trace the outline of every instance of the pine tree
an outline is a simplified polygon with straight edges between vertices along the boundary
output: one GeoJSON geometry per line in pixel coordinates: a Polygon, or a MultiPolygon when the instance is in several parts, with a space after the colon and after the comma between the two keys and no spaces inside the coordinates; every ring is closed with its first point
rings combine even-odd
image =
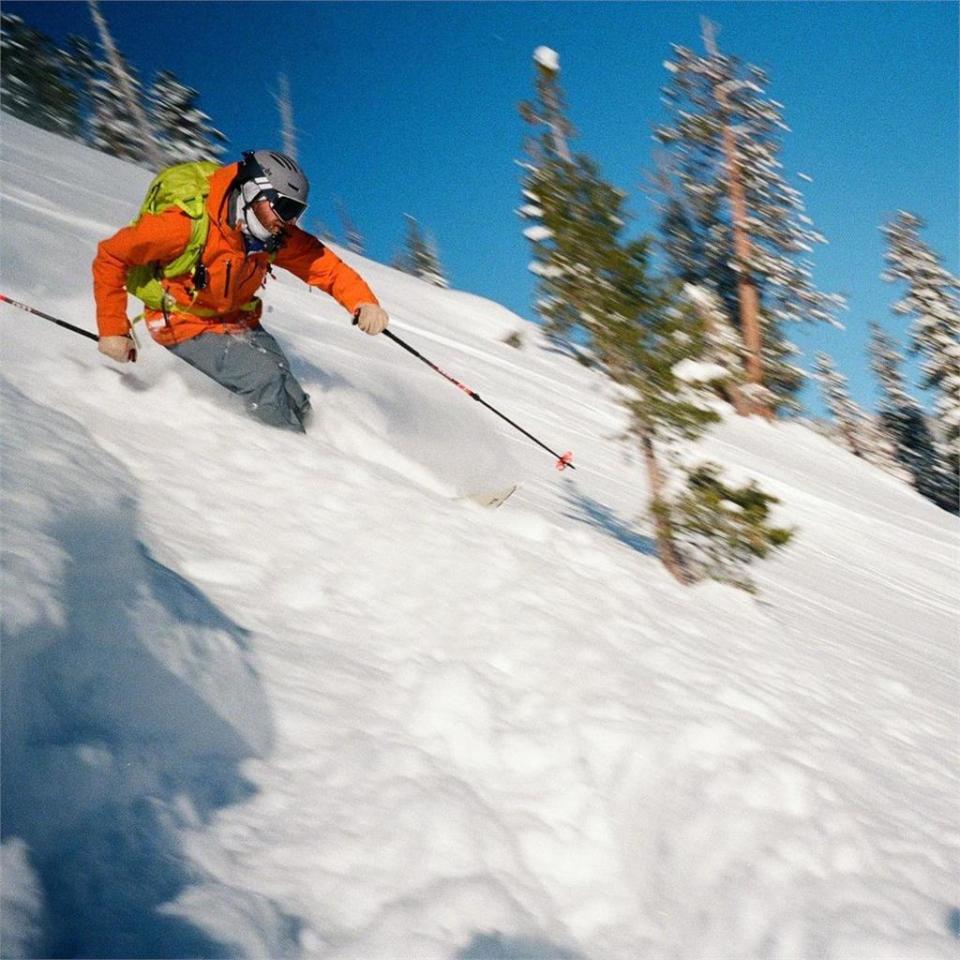
{"type": "Polygon", "coordinates": [[[521,117],[535,130],[524,146],[529,160],[524,165],[523,194],[527,201],[517,213],[532,224],[523,232],[534,249],[530,269],[539,277],[537,310],[549,338],[575,352],[584,348],[614,381],[623,387],[631,417],[629,433],[639,443],[647,472],[659,557],[674,577],[683,584],[689,580],[672,536],[665,494],[667,478],[661,452],[657,448],[658,434],[665,420],[693,423],[702,412],[673,405],[666,391],[656,389],[659,384],[672,383],[667,358],[654,348],[665,345],[683,353],[689,344],[672,333],[661,299],[648,280],[648,241],[622,242],[624,194],[600,179],[596,165],[586,155],[572,155],[567,141],[573,131],[564,114],[564,96],[559,84],[559,59],[554,51],[539,47],[533,56],[536,64],[536,102],[520,104],[521,117]],[[645,375],[655,363],[665,370],[665,379],[645,375]]]}
{"type": "Polygon", "coordinates": [[[938,429],[942,436],[941,454],[944,469],[956,476],[960,471],[960,280],[945,269],[940,258],[918,235],[925,225],[921,218],[901,210],[893,220],[882,228],[888,244],[885,259],[887,266],[882,278],[891,283],[900,281],[906,284],[906,293],[893,307],[895,314],[911,318],[912,350],[922,356],[923,386],[936,390],[935,413],[938,429]]]}
{"type": "Polygon", "coordinates": [[[674,45],[674,59],[664,64],[673,77],[663,91],[673,122],[657,129],[657,138],[667,149],[671,159],[662,162],[659,183],[667,198],[661,209],[666,249],[676,275],[701,285],[709,285],[723,302],[736,308],[731,315],[745,343],[748,387],[758,412],[781,405],[793,396],[801,381],[789,358],[797,351],[782,335],[782,324],[792,320],[836,322],[833,315],[843,298],[818,291],[812,283],[810,263],[800,258],[811,251],[814,243],[826,243],[805,214],[801,194],[786,183],[781,174],[782,106],[764,95],[768,79],[764,71],[719,52],[714,26],[704,21],[705,57],[674,45]]]}
{"type": "Polygon", "coordinates": [[[80,35],[70,35],[63,51],[65,75],[76,95],[80,120],[79,138],[86,144],[93,146],[93,130],[92,121],[94,109],[94,83],[99,68],[90,41],[80,35]]]}
{"type": "Polygon", "coordinates": [[[343,201],[336,197],[334,201],[343,230],[346,248],[359,255],[363,255],[365,251],[365,239],[353,222],[343,201]]]}
{"type": "Polygon", "coordinates": [[[427,233],[425,237],[425,261],[421,278],[435,286],[445,289],[449,287],[449,281],[446,272],[441,263],[436,238],[432,233],[427,233]]]}
{"type": "MultiPolygon", "coordinates": [[[[92,106],[91,129],[93,147],[108,154],[144,165],[150,164],[139,122],[129,109],[127,99],[122,93],[111,65],[105,61],[97,61],[97,72],[92,81],[92,106]]],[[[121,55],[120,60],[127,75],[127,83],[137,97],[142,96],[142,90],[138,76],[121,55]]],[[[163,165],[163,159],[158,146],[154,145],[152,149],[160,158],[157,168],[163,165]]]]}
{"type": "Polygon", "coordinates": [[[866,460],[902,482],[911,484],[911,477],[907,468],[896,459],[896,452],[879,414],[871,414],[864,411],[864,418],[860,426],[860,439],[866,460]]]}
{"type": "Polygon", "coordinates": [[[711,360],[711,337],[695,304],[671,296],[668,288],[661,287],[659,299],[637,301],[640,322],[610,331],[605,360],[608,371],[616,370],[615,380],[631,392],[626,404],[631,416],[628,432],[638,439],[643,453],[652,495],[650,509],[656,525],[658,550],[666,566],[682,584],[708,577],[752,591],[755,587],[745,568],[749,563],[788,543],[793,532],[770,524],[770,507],[778,501],[751,482],[737,487],[725,480],[719,467],[707,461],[683,466],[679,440],[693,440],[719,418],[710,399],[711,387],[729,377],[729,370],[711,360]]]}
{"type": "Polygon", "coordinates": [[[66,54],[58,49],[50,38],[29,26],[19,17],[3,12],[0,16],[0,81],[2,85],[2,105],[4,110],[12,115],[41,128],[68,137],[79,138],[82,125],[79,110],[78,96],[70,81],[66,54]]]}
{"type": "Polygon", "coordinates": [[[724,221],[723,210],[725,199],[723,181],[714,177],[713,157],[709,151],[673,149],[672,153],[662,152],[656,157],[657,170],[654,180],[653,196],[663,198],[656,204],[660,212],[660,243],[666,255],[669,275],[711,291],[718,299],[728,318],[739,321],[738,276],[729,252],[731,242],[728,222],[724,221]]]}
{"type": "Polygon", "coordinates": [[[610,275],[617,277],[613,285],[620,303],[591,328],[591,343],[604,371],[626,391],[623,402],[630,416],[627,434],[638,442],[644,461],[650,494],[649,510],[654,522],[658,554],[665,566],[680,583],[688,584],[696,578],[678,544],[675,511],[669,490],[671,479],[669,465],[677,440],[692,440],[719,417],[699,391],[676,374],[680,364],[702,356],[705,346],[704,325],[693,308],[672,300],[668,290],[649,279],[648,242],[635,241],[610,252],[610,275]]]}
{"type": "Polygon", "coordinates": [[[865,458],[864,444],[862,438],[862,424],[866,418],[864,412],[849,396],[846,378],[836,370],[832,360],[825,352],[816,354],[815,367],[817,378],[820,383],[825,404],[833,418],[840,435],[848,449],[857,457],[865,458]]]}
{"type": "MultiPolygon", "coordinates": [[[[521,114],[535,132],[527,141],[523,190],[527,202],[518,213],[532,224],[524,231],[534,250],[533,270],[540,280],[538,311],[552,340],[583,350],[618,386],[630,417],[626,435],[638,443],[646,469],[658,554],[667,569],[680,583],[689,583],[701,575],[715,576],[717,569],[690,564],[678,539],[682,531],[678,503],[671,493],[670,462],[677,440],[694,438],[719,417],[710,402],[709,383],[729,377],[731,372],[716,362],[704,362],[710,351],[735,367],[740,360],[726,348],[721,330],[709,329],[708,312],[680,294],[674,284],[661,284],[650,275],[648,238],[625,240],[625,194],[601,179],[596,163],[583,154],[572,154],[567,141],[573,131],[563,113],[563,94],[559,84],[559,59],[554,52],[541,47],[535,52],[537,102],[521,104],[521,114]]],[[[717,524],[716,553],[726,555],[727,532],[717,524]]]]}
{"type": "Polygon", "coordinates": [[[958,485],[956,474],[945,468],[920,405],[907,391],[900,369],[903,357],[897,352],[893,339],[874,322],[871,326],[871,365],[877,377],[881,393],[879,412],[881,426],[893,449],[894,458],[907,470],[911,482],[920,494],[946,510],[957,512],[958,485]]]}
{"type": "Polygon", "coordinates": [[[198,91],[183,84],[171,71],[163,70],[157,74],[149,92],[150,114],[153,127],[163,155],[163,162],[170,165],[184,162],[204,160],[219,161],[224,151],[226,137],[218,130],[211,126],[209,116],[197,107],[198,91]]]}
{"type": "Polygon", "coordinates": [[[157,131],[147,120],[140,83],[133,69],[117,50],[96,0],[88,0],[107,58],[97,61],[90,41],[79,35],[69,35],[64,49],[57,49],[51,40],[15,16],[3,13],[0,34],[0,71],[3,109],[33,124],[82,141],[96,148],[120,157],[155,166],[192,159],[221,159],[225,138],[196,106],[197,92],[181,84],[169,70],[160,72],[151,91],[151,115],[158,119],[157,131]]]}
{"type": "Polygon", "coordinates": [[[577,346],[589,341],[595,330],[604,324],[604,315],[616,309],[621,292],[617,289],[621,252],[618,239],[627,219],[624,209],[625,194],[602,180],[596,165],[588,156],[571,154],[568,141],[573,131],[563,112],[564,96],[559,84],[559,62],[555,52],[539,47],[535,54],[537,102],[520,104],[521,115],[534,131],[525,144],[528,160],[521,164],[525,171],[522,188],[526,203],[516,212],[530,224],[523,233],[530,242],[533,256],[529,269],[538,277],[538,300],[535,307],[548,337],[576,353],[577,346]]]}
{"type": "Polygon", "coordinates": [[[103,77],[97,81],[97,107],[95,113],[95,141],[106,152],[140,162],[157,170],[163,165],[162,149],[154,136],[144,108],[141,85],[135,73],[117,47],[101,9],[99,0],[87,0],[90,13],[96,26],[106,58],[103,68],[103,77]],[[116,130],[111,130],[111,123],[116,123],[116,130]]]}
{"type": "Polygon", "coordinates": [[[872,416],[851,399],[848,391],[846,378],[836,370],[832,360],[825,352],[816,355],[816,378],[820,384],[825,404],[833,419],[830,429],[823,432],[833,440],[839,435],[839,442],[855,455],[906,482],[910,482],[910,475],[896,460],[893,446],[887,437],[878,418],[872,416]]]}
{"type": "Polygon", "coordinates": [[[717,464],[706,462],[688,472],[686,488],[673,507],[672,513],[675,535],[683,550],[687,567],[697,578],[705,576],[753,592],[757,589],[746,567],[755,559],[767,557],[771,552],[787,545],[793,536],[793,530],[771,524],[771,508],[780,502],[776,497],[766,493],[753,481],[736,487],[724,479],[722,470],[717,464]]]}
{"type": "Polygon", "coordinates": [[[447,288],[449,284],[440,263],[435,241],[421,230],[419,223],[413,216],[405,213],[406,229],[403,249],[394,259],[393,264],[396,268],[438,287],[447,288]]]}

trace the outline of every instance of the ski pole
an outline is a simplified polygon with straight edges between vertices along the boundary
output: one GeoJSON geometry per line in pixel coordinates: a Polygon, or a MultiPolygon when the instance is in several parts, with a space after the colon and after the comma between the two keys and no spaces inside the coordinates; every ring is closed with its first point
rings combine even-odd
{"type": "MultiPolygon", "coordinates": [[[[52,316],[28,305],[0,293],[0,301],[30,313],[94,341],[99,342],[99,335],[52,316]]],[[[128,353],[128,357],[132,362],[136,362],[137,354],[135,339],[128,353]]]]}
{"type": "Polygon", "coordinates": [[[4,294],[0,294],[0,300],[20,309],[40,317],[57,325],[63,327],[97,342],[100,338],[95,334],[45,313],[21,302],[12,299],[4,294]]]}
{"type": "MultiPolygon", "coordinates": [[[[573,454],[570,450],[563,454],[558,454],[526,430],[484,400],[473,390],[453,377],[421,354],[414,348],[389,330],[385,329],[382,334],[414,356],[468,395],[492,412],[557,459],[555,466],[559,471],[567,468],[576,469],[572,462],[573,454]]],[[[354,323],[358,322],[355,317],[354,323]]]]}

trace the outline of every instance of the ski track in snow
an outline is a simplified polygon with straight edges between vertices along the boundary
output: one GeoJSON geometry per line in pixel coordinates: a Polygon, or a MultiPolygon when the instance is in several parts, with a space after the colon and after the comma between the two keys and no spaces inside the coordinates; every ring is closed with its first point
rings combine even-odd
{"type": "MultiPolygon", "coordinates": [[[[681,590],[663,571],[641,524],[645,486],[638,461],[615,441],[624,417],[599,377],[537,344],[536,330],[495,303],[435,288],[347,252],[416,347],[559,451],[574,447],[578,471],[556,474],[548,457],[388,341],[359,335],[336,303],[287,278],[270,285],[265,323],[285,345],[318,410],[308,438],[276,433],[246,419],[233,398],[149,342],[136,366],[115,369],[71,333],[2,306],[4,362],[3,918],[5,955],[303,957],[376,960],[447,958],[658,960],[937,960],[957,953],[957,521],[800,426],[727,420],[702,443],[704,454],[761,482],[783,500],[779,519],[798,528],[795,545],[757,570],[759,600],[712,583],[681,590]],[[522,489],[498,512],[451,502],[451,496],[520,480],[522,489]],[[529,346],[517,352],[499,340],[522,326],[529,346]]],[[[89,265],[105,219],[119,226],[133,216],[149,174],[2,116],[3,292],[92,329],[89,265]],[[110,184],[110,202],[82,184],[110,184]]]]}

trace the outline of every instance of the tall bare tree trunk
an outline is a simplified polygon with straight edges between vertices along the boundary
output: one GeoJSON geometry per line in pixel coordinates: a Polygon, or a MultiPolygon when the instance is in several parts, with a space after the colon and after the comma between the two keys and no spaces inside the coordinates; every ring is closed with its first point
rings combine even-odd
{"type": "MultiPolygon", "coordinates": [[[[752,257],[752,247],[747,223],[748,213],[742,172],[735,134],[729,120],[729,99],[721,84],[713,88],[717,103],[724,115],[723,146],[727,172],[735,259],[737,264],[737,286],[741,332],[747,352],[746,371],[748,384],[763,386],[762,337],[760,328],[758,288],[749,268],[752,257]]],[[[716,41],[716,26],[702,17],[703,40],[710,57],[719,57],[719,51],[716,41]]],[[[771,417],[769,407],[756,398],[750,398],[749,412],[771,417]]]]}
{"type": "Polygon", "coordinates": [[[297,154],[296,131],[294,124],[289,81],[285,74],[279,74],[279,92],[273,96],[280,114],[283,149],[284,153],[296,161],[298,158],[297,154]]]}
{"type": "Polygon", "coordinates": [[[572,156],[565,135],[561,108],[557,94],[557,77],[560,71],[559,60],[551,64],[535,56],[538,70],[543,81],[541,91],[544,105],[546,109],[546,116],[537,118],[539,122],[545,123],[549,127],[551,144],[555,153],[564,163],[572,164],[572,156]]]}
{"type": "Polygon", "coordinates": [[[560,113],[554,93],[554,88],[549,86],[546,101],[549,113],[547,120],[554,149],[561,160],[568,164],[572,164],[572,156],[565,136],[558,118],[560,113]]]}
{"type": "Polygon", "coordinates": [[[677,581],[683,585],[687,585],[691,582],[672,537],[669,523],[657,507],[663,500],[664,478],[658,462],[652,438],[649,433],[643,433],[640,438],[650,489],[652,510],[655,521],[655,533],[658,555],[665,567],[677,581]]]}
{"type": "Polygon", "coordinates": [[[145,156],[155,170],[159,170],[165,163],[144,110],[134,94],[133,89],[99,5],[99,0],[88,0],[91,16],[98,30],[103,48],[131,115],[140,129],[140,134],[143,141],[145,156]]]}

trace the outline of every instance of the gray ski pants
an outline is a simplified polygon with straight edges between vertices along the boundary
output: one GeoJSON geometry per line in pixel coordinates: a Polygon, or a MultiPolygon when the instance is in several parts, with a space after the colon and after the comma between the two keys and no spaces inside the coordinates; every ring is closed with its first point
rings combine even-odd
{"type": "Polygon", "coordinates": [[[253,416],[267,424],[302,433],[306,416],[310,409],[309,398],[290,371],[288,360],[274,337],[262,328],[235,334],[205,333],[168,348],[176,355],[242,398],[247,409],[253,416]]]}

